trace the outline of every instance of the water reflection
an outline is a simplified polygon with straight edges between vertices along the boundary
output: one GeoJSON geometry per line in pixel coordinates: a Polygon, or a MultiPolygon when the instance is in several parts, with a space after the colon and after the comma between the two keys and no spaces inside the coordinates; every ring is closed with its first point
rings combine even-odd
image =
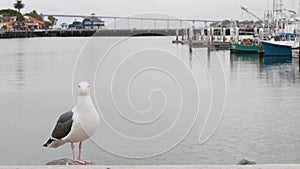
{"type": "Polygon", "coordinates": [[[292,57],[290,56],[265,56],[263,60],[264,64],[267,65],[281,64],[286,63],[291,63],[292,61],[292,57]]]}
{"type": "Polygon", "coordinates": [[[299,79],[299,65],[298,65],[296,60],[294,60],[294,62],[292,57],[282,56],[265,56],[258,54],[237,54],[234,53],[230,54],[230,68],[231,72],[235,72],[240,71],[244,69],[247,69],[247,71],[253,71],[253,73],[258,72],[258,79],[261,79],[266,80],[267,83],[281,83],[285,81],[286,79],[288,82],[292,82],[294,83],[296,79],[299,79]],[[251,68],[251,70],[248,69],[251,68]]]}
{"type": "Polygon", "coordinates": [[[191,47],[189,47],[189,65],[191,70],[193,66],[192,67],[193,59],[193,51],[191,47]]]}
{"type": "Polygon", "coordinates": [[[231,53],[230,56],[231,63],[232,62],[236,61],[241,62],[246,62],[257,63],[257,62],[261,56],[261,54],[245,54],[235,53],[231,53]]]}
{"type": "Polygon", "coordinates": [[[18,53],[17,53],[16,57],[12,63],[9,68],[8,75],[8,81],[10,81],[14,84],[18,86],[23,86],[25,82],[26,76],[24,68],[24,58],[25,54],[20,52],[18,53]]]}
{"type": "Polygon", "coordinates": [[[233,53],[231,53],[231,56],[232,60],[247,61],[254,61],[258,60],[261,55],[262,54],[253,53],[255,54],[249,54],[251,53],[247,54],[233,53]]]}

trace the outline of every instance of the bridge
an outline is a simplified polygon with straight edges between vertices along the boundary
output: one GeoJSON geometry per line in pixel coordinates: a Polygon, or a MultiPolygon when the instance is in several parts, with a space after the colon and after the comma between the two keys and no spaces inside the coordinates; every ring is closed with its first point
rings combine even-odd
{"type": "Polygon", "coordinates": [[[182,29],[183,27],[183,23],[188,23],[194,27],[195,27],[197,23],[204,23],[205,27],[207,27],[207,23],[219,22],[221,20],[216,20],[196,19],[190,19],[170,18],[166,18],[138,17],[133,17],[113,16],[106,16],[102,15],[98,16],[94,15],[77,15],[57,14],[43,14],[44,17],[53,16],[59,18],[81,18],[92,17],[90,16],[96,17],[100,19],[105,19],[112,20],[114,25],[113,26],[114,29],[117,29],[117,21],[123,20],[127,20],[127,27],[129,30],[130,26],[130,21],[134,20],[135,21],[140,21],[140,27],[143,28],[143,21],[153,21],[153,29],[156,29],[157,27],[157,21],[165,22],[168,30],[170,27],[170,22],[178,22],[180,26],[179,25],[178,29],[182,29]]]}

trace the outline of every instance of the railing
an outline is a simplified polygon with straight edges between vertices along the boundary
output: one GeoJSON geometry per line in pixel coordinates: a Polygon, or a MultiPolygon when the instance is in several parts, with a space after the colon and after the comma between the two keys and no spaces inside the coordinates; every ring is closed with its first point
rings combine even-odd
{"type": "MultiPolygon", "coordinates": [[[[125,28],[130,29],[130,21],[140,21],[140,26],[142,30],[143,28],[143,21],[149,21],[153,22],[153,29],[158,29],[157,24],[158,21],[163,22],[165,22],[167,26],[166,28],[169,29],[170,27],[170,22],[178,22],[179,24],[179,26],[175,28],[180,29],[184,28],[183,27],[183,23],[189,23],[190,26],[189,27],[193,26],[194,28],[197,23],[204,23],[205,27],[207,27],[207,23],[220,22],[219,20],[199,19],[191,19],[171,18],[164,18],[144,17],[131,17],[111,16],[101,16],[91,15],[93,16],[92,17],[96,17],[100,19],[103,19],[112,20],[113,25],[112,27],[113,29],[117,29],[117,21],[123,20],[127,21],[127,26],[122,26],[125,28]]],[[[55,14],[43,14],[44,17],[50,16],[66,18],[82,18],[91,17],[91,16],[83,15],[75,15],[55,14]]]]}

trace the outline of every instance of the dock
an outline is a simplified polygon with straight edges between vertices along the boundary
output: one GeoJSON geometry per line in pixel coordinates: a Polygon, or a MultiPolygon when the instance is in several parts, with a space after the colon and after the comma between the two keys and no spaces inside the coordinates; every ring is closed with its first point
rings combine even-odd
{"type": "Polygon", "coordinates": [[[231,45],[231,43],[230,42],[214,41],[209,43],[208,41],[200,40],[194,40],[190,42],[189,40],[175,40],[173,41],[172,42],[172,43],[186,45],[188,45],[193,48],[213,48],[219,50],[229,50],[231,45]]]}
{"type": "MultiPolygon", "coordinates": [[[[167,29],[100,29],[96,30],[90,29],[73,29],[75,30],[70,29],[62,30],[64,29],[53,30],[49,29],[49,30],[24,31],[8,31],[0,32],[0,39],[11,38],[22,38],[45,37],[80,37],[103,36],[114,36],[118,37],[118,36],[122,37],[135,36],[176,36],[177,31],[179,35],[183,35],[186,34],[186,29],[171,29],[165,28],[167,29]]],[[[193,32],[195,35],[200,33],[201,31],[205,34],[209,33],[208,32],[208,28],[195,28],[194,27],[193,32]]],[[[215,30],[214,34],[216,35],[220,35],[221,34],[220,30],[215,30]]],[[[228,27],[224,33],[227,35],[230,35],[230,31],[228,27]]],[[[247,32],[251,32],[255,31],[253,29],[249,30],[247,28],[247,32]]]]}

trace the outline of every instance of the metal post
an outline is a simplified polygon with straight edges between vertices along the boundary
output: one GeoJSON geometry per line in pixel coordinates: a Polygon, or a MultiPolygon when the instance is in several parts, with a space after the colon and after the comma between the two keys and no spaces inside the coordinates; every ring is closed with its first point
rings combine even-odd
{"type": "Polygon", "coordinates": [[[115,30],[117,26],[116,23],[116,18],[114,18],[114,28],[115,30]]]}
{"type": "Polygon", "coordinates": [[[205,32],[204,28],[201,28],[201,34],[200,32],[201,38],[201,40],[204,41],[205,37],[205,32]]]}
{"type": "Polygon", "coordinates": [[[154,29],[156,29],[156,20],[154,20],[154,29]]]}
{"type": "Polygon", "coordinates": [[[211,32],[210,28],[207,28],[207,35],[208,47],[209,49],[210,44],[210,40],[211,32]]]}
{"type": "Polygon", "coordinates": [[[141,24],[141,29],[143,29],[143,20],[142,19],[140,20],[141,24]]]}
{"type": "Polygon", "coordinates": [[[214,39],[214,28],[211,28],[211,40],[213,43],[214,39]]]}
{"type": "Polygon", "coordinates": [[[193,36],[194,38],[193,28],[189,28],[188,31],[188,35],[190,44],[192,44],[193,36]]]}
{"type": "Polygon", "coordinates": [[[227,41],[226,40],[226,28],[223,28],[223,32],[222,30],[223,35],[222,33],[223,38],[223,42],[227,41]]]}
{"type": "Polygon", "coordinates": [[[193,29],[195,26],[195,21],[193,21],[193,29]]]}

